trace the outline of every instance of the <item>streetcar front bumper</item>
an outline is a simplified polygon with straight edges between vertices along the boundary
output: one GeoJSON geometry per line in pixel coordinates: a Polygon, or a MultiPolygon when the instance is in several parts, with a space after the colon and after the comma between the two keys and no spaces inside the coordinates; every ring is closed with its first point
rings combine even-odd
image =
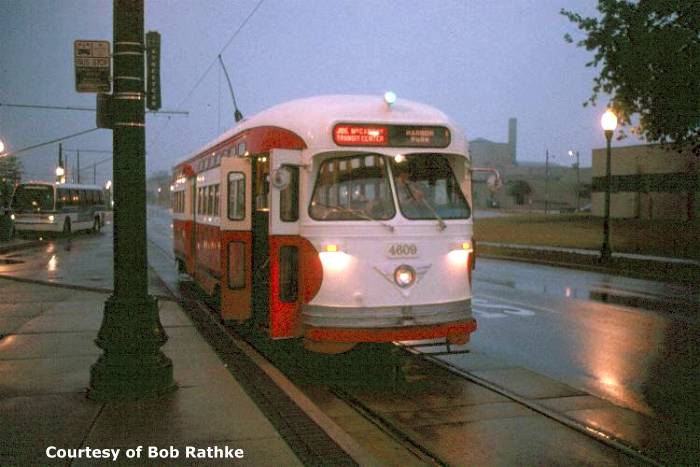
{"type": "Polygon", "coordinates": [[[431,339],[467,335],[476,329],[476,322],[471,315],[471,299],[439,304],[403,306],[391,306],[372,308],[335,307],[312,305],[305,305],[301,314],[306,338],[318,341],[353,342],[378,342],[431,339]]]}

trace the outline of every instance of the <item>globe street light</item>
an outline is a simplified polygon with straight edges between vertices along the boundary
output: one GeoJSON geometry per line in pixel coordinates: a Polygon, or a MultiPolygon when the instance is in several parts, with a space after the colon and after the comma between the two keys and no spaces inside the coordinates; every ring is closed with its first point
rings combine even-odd
{"type": "Polygon", "coordinates": [[[611,141],[613,133],[617,125],[617,117],[609,108],[603,115],[601,119],[601,125],[604,131],[606,142],[606,182],[604,212],[603,241],[601,249],[601,260],[606,261],[610,260],[611,256],[610,235],[610,204],[611,182],[611,141]]]}

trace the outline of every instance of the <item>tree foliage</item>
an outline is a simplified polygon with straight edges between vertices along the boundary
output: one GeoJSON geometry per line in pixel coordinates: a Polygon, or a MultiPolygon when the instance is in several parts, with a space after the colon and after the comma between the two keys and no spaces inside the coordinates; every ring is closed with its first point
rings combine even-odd
{"type": "Polygon", "coordinates": [[[20,183],[21,177],[21,163],[15,156],[6,156],[4,157],[0,157],[0,208],[8,205],[16,184],[20,183]]]}
{"type": "MultiPolygon", "coordinates": [[[[621,123],[649,141],[669,144],[678,150],[691,149],[696,155],[700,155],[700,0],[598,0],[598,8],[601,18],[584,17],[577,13],[565,10],[560,11],[587,35],[575,44],[595,53],[587,67],[600,67],[600,74],[594,79],[593,94],[584,105],[595,104],[599,92],[613,96],[611,104],[621,123]],[[639,116],[639,124],[633,127],[631,119],[635,114],[639,116]]],[[[575,42],[569,34],[564,37],[569,42],[575,42]]]]}

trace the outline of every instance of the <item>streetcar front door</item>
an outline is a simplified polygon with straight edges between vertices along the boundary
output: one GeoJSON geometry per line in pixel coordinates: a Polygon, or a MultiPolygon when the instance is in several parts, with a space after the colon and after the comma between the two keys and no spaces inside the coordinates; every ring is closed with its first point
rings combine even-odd
{"type": "Polygon", "coordinates": [[[253,186],[251,158],[230,157],[221,159],[221,171],[223,191],[220,208],[221,218],[221,262],[223,274],[221,278],[221,302],[220,311],[222,320],[240,323],[247,321],[252,315],[253,305],[252,301],[253,279],[252,275],[253,239],[252,230],[253,206],[253,186]]]}

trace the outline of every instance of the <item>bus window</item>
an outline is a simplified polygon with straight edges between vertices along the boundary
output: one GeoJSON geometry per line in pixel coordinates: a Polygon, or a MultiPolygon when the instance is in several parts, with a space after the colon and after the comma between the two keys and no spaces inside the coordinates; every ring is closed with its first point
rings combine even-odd
{"type": "Polygon", "coordinates": [[[80,201],[79,195],[79,191],[74,189],[71,189],[70,191],[71,205],[75,206],[79,205],[79,199],[80,201]]]}
{"type": "Polygon", "coordinates": [[[56,209],[59,210],[66,206],[70,205],[70,198],[68,190],[64,188],[57,188],[57,198],[56,209]]]}
{"type": "Polygon", "coordinates": [[[290,182],[287,187],[280,191],[280,219],[285,222],[296,222],[299,217],[298,205],[299,195],[299,168],[294,166],[285,166],[282,168],[290,173],[290,182]]]}
{"type": "Polygon", "coordinates": [[[49,185],[29,184],[23,184],[16,188],[12,204],[13,208],[15,212],[27,212],[50,211],[54,209],[54,191],[53,187],[49,185]]]}
{"type": "Polygon", "coordinates": [[[89,204],[88,202],[86,190],[79,190],[79,203],[81,206],[85,206],[89,204]]]}
{"type": "Polygon", "coordinates": [[[240,172],[232,172],[228,174],[228,218],[231,220],[241,220],[245,218],[245,175],[240,172]]]}

